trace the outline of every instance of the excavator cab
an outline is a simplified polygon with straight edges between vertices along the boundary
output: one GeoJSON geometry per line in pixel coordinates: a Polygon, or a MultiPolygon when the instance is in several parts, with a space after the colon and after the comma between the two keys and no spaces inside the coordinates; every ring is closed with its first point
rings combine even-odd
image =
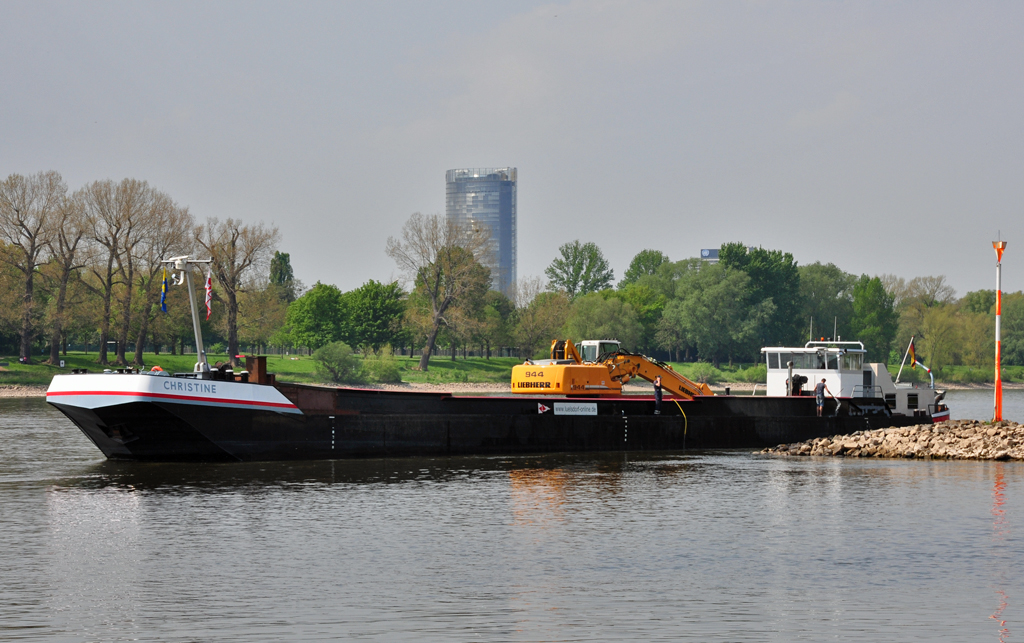
{"type": "Polygon", "coordinates": [[[583,361],[597,363],[602,356],[620,351],[620,343],[616,340],[585,340],[580,342],[578,349],[583,361]]]}

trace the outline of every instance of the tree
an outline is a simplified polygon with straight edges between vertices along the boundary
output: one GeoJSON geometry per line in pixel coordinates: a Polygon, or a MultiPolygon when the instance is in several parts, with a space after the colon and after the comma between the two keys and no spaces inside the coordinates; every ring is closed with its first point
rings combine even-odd
{"type": "Polygon", "coordinates": [[[239,293],[238,327],[239,341],[253,346],[256,352],[261,352],[275,334],[285,325],[289,306],[281,296],[279,287],[267,281],[260,284],[250,284],[243,292],[239,293]]]}
{"type": "Polygon", "coordinates": [[[402,320],[405,310],[404,293],[397,282],[387,284],[370,280],[349,294],[351,332],[354,344],[361,345],[366,344],[376,351],[386,344],[394,345],[398,343],[402,330],[402,320]]]}
{"type": "Polygon", "coordinates": [[[801,308],[799,295],[800,274],[792,255],[778,250],[766,250],[762,248],[748,248],[742,243],[724,243],[720,250],[720,261],[725,267],[744,271],[750,278],[751,293],[747,304],[754,307],[769,299],[773,306],[773,313],[763,321],[763,325],[756,331],[761,345],[795,343],[801,335],[800,329],[804,325],[797,315],[801,308]]]}
{"type": "Polygon", "coordinates": [[[348,345],[342,342],[332,342],[317,349],[313,354],[316,373],[322,377],[338,383],[359,383],[364,381],[361,365],[359,360],[348,345]]]}
{"type": "Polygon", "coordinates": [[[560,256],[552,261],[545,273],[554,288],[564,290],[570,299],[609,288],[614,278],[614,274],[598,246],[591,242],[583,244],[578,240],[562,245],[559,249],[560,256]]]}
{"type": "Polygon", "coordinates": [[[992,365],[994,356],[994,335],[993,331],[994,316],[987,313],[974,312],[961,308],[957,314],[959,340],[955,347],[956,356],[958,363],[974,367],[984,367],[992,365]]]}
{"type": "Polygon", "coordinates": [[[55,365],[59,363],[59,352],[62,338],[68,324],[67,309],[69,283],[73,275],[87,264],[88,258],[87,238],[88,226],[82,201],[79,195],[69,196],[65,195],[61,200],[55,219],[55,231],[51,246],[52,279],[53,287],[49,364],[55,365]]]}
{"type": "MultiPolygon", "coordinates": [[[[21,317],[20,310],[21,298],[18,292],[22,284],[22,275],[8,260],[0,260],[0,353],[7,354],[9,349],[11,353],[17,353],[20,348],[20,337],[18,333],[21,323],[21,317]]],[[[0,240],[0,254],[4,254],[10,251],[9,247],[0,240]]]]}
{"type": "Polygon", "coordinates": [[[852,338],[862,342],[866,348],[868,358],[884,362],[888,360],[891,347],[896,334],[899,317],[895,309],[894,297],[886,292],[880,278],[862,275],[854,286],[853,293],[853,316],[850,323],[852,338]]]}
{"type": "Polygon", "coordinates": [[[720,263],[706,265],[679,283],[678,299],[667,303],[664,315],[667,324],[671,324],[687,342],[694,344],[702,358],[711,360],[717,369],[723,357],[733,358],[754,353],[758,347],[758,331],[775,312],[774,305],[769,297],[749,306],[752,289],[750,277],[743,271],[729,268],[720,263]]]}
{"type": "Polygon", "coordinates": [[[881,274],[879,278],[885,290],[893,299],[894,308],[900,312],[903,308],[905,300],[907,296],[907,283],[905,279],[892,274],[881,274]]]}
{"type": "Polygon", "coordinates": [[[150,206],[149,224],[138,245],[137,289],[141,305],[138,316],[138,329],[134,359],[134,365],[143,366],[143,352],[153,318],[156,314],[162,289],[164,266],[162,260],[178,255],[187,254],[191,243],[189,233],[194,225],[194,220],[188,208],[178,206],[166,193],[154,192],[150,206]]]}
{"type": "Polygon", "coordinates": [[[34,334],[33,318],[35,307],[35,277],[37,269],[46,262],[51,241],[56,230],[54,220],[65,197],[67,188],[58,172],[50,171],[28,176],[13,174],[0,183],[0,240],[9,245],[0,257],[22,274],[21,300],[20,356],[27,359],[31,356],[31,345],[34,334]]]}
{"type": "Polygon", "coordinates": [[[216,296],[225,301],[227,314],[228,352],[233,366],[237,366],[238,342],[238,295],[245,290],[246,278],[251,272],[264,272],[269,261],[271,252],[280,239],[277,227],[267,227],[262,223],[246,225],[239,220],[229,218],[222,222],[215,218],[209,218],[205,224],[194,228],[194,240],[212,259],[211,268],[221,290],[216,296]]]}
{"type": "Polygon", "coordinates": [[[430,355],[434,348],[439,331],[448,324],[447,316],[450,308],[468,293],[478,290],[481,273],[478,262],[489,253],[489,230],[485,227],[472,227],[440,215],[425,215],[415,212],[403,226],[401,238],[389,237],[386,248],[387,253],[410,279],[429,305],[427,330],[419,367],[423,371],[428,370],[430,355]]]}
{"type": "Polygon", "coordinates": [[[669,257],[660,251],[651,249],[645,249],[635,255],[617,287],[621,289],[636,282],[643,276],[656,275],[660,267],[669,261],[669,257]]]}
{"type": "Polygon", "coordinates": [[[477,328],[474,340],[481,344],[481,354],[490,359],[492,346],[507,346],[512,343],[511,334],[512,329],[511,324],[514,316],[515,308],[512,300],[499,291],[491,290],[485,295],[483,314],[481,322],[477,328]]]}
{"type": "Polygon", "coordinates": [[[275,251],[270,263],[270,275],[269,279],[271,284],[278,287],[283,294],[286,301],[290,303],[296,299],[302,288],[301,283],[294,278],[293,270],[290,263],[290,254],[275,251]]]}
{"type": "Polygon", "coordinates": [[[287,307],[287,322],[291,329],[291,333],[297,343],[314,350],[331,343],[340,341],[347,330],[349,315],[342,293],[336,286],[317,282],[312,288],[287,307]]]}
{"type": "Polygon", "coordinates": [[[171,354],[176,354],[179,346],[183,349],[185,341],[191,341],[193,334],[193,329],[190,304],[186,287],[175,287],[170,283],[170,271],[168,272],[169,288],[166,299],[167,313],[161,312],[154,317],[150,325],[150,333],[155,346],[165,345],[169,347],[171,354]]]}
{"type": "Polygon", "coordinates": [[[88,286],[101,300],[98,364],[108,364],[108,342],[110,338],[114,303],[120,303],[123,322],[118,328],[119,340],[116,354],[120,363],[124,363],[124,346],[130,321],[136,247],[147,223],[144,216],[150,212],[146,206],[150,187],[144,182],[127,178],[118,183],[108,180],[92,182],[80,191],[88,222],[91,241],[97,244],[97,254],[89,267],[93,279],[88,286]]]}
{"type": "MultiPolygon", "coordinates": [[[[122,286],[119,290],[120,323],[117,329],[116,364],[127,365],[126,352],[129,335],[135,311],[136,279],[147,270],[145,251],[163,231],[159,227],[159,212],[162,206],[158,201],[169,201],[169,197],[151,188],[147,182],[133,179],[125,179],[117,186],[114,206],[122,226],[119,241],[119,250],[115,258],[122,286]]],[[[141,363],[141,350],[138,357],[141,363]]]]}
{"type": "Polygon", "coordinates": [[[645,276],[641,279],[609,295],[618,298],[630,305],[635,312],[641,328],[641,332],[636,344],[637,348],[648,352],[657,345],[656,334],[668,298],[658,292],[654,286],[648,284],[653,276],[645,276]]]}
{"type": "Polygon", "coordinates": [[[464,346],[476,336],[483,323],[485,298],[491,283],[490,269],[480,264],[474,260],[466,253],[465,261],[474,263],[474,267],[467,281],[469,285],[466,291],[449,309],[444,330],[447,339],[451,345],[452,352],[451,357],[455,360],[457,346],[464,346]]]}
{"type": "Polygon", "coordinates": [[[625,348],[635,351],[642,336],[643,329],[636,313],[631,305],[619,298],[613,297],[606,298],[600,293],[593,293],[579,297],[573,302],[565,327],[566,334],[577,342],[583,340],[618,339],[625,348]]]}
{"type": "Polygon", "coordinates": [[[821,336],[833,336],[833,331],[840,336],[849,336],[849,326],[852,316],[852,291],[857,278],[843,271],[831,263],[824,265],[817,261],[816,263],[798,267],[800,278],[799,292],[802,305],[801,324],[807,324],[813,319],[814,329],[812,339],[821,336]]]}
{"type": "MultiPolygon", "coordinates": [[[[1018,292],[1016,293],[1004,293],[1001,313],[1002,357],[1006,364],[1024,365],[1024,293],[1018,292]]],[[[994,359],[994,352],[988,356],[994,359]]]]}
{"type": "Polygon", "coordinates": [[[570,303],[566,292],[539,292],[529,301],[520,293],[517,302],[526,300],[524,307],[517,307],[515,329],[513,334],[520,351],[520,357],[533,358],[539,349],[547,346],[560,335],[569,313],[570,303]]]}
{"type": "Polygon", "coordinates": [[[906,292],[904,298],[904,303],[916,303],[927,308],[954,303],[956,299],[955,289],[946,282],[945,276],[934,276],[916,277],[906,284],[906,292]]]}
{"type": "Polygon", "coordinates": [[[981,290],[968,292],[959,302],[963,310],[973,313],[982,313],[987,314],[992,313],[996,298],[995,290],[981,290]]]}
{"type": "Polygon", "coordinates": [[[951,306],[930,307],[924,311],[921,329],[921,340],[917,348],[920,352],[918,359],[924,363],[924,356],[927,355],[927,365],[936,372],[955,361],[957,350],[961,343],[961,326],[957,317],[955,307],[951,306]]]}

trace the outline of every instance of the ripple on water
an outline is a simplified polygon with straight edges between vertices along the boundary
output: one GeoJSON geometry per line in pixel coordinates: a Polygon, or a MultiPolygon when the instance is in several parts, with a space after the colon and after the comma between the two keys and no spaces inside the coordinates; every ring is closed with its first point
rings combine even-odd
{"type": "Polygon", "coordinates": [[[0,401],[0,578],[0,640],[308,640],[350,638],[393,640],[856,640],[999,640],[999,620],[1015,634],[1023,613],[1024,464],[764,458],[741,452],[579,455],[236,464],[122,464],[103,461],[84,437],[44,404],[0,401]]]}

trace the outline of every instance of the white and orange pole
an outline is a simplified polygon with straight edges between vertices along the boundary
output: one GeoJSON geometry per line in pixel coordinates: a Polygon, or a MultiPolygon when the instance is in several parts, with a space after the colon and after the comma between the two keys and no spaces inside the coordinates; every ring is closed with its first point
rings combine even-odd
{"type": "Polygon", "coordinates": [[[994,404],[994,421],[1002,421],[1002,388],[1000,367],[1001,359],[1001,337],[1000,328],[1001,306],[1001,258],[1007,242],[1001,240],[992,243],[997,256],[996,273],[995,336],[995,381],[994,404]]]}

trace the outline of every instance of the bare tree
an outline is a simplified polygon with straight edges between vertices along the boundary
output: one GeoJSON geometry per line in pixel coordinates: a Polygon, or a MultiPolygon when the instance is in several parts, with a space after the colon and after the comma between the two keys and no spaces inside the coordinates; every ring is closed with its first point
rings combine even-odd
{"type": "Polygon", "coordinates": [[[430,302],[430,326],[419,364],[421,371],[428,370],[429,357],[434,348],[439,330],[447,324],[446,315],[455,302],[475,287],[475,276],[479,274],[478,266],[486,261],[489,245],[489,231],[484,228],[467,226],[438,214],[430,215],[414,213],[403,227],[401,238],[389,237],[386,248],[387,254],[395,260],[399,267],[430,302]]]}
{"type": "Polygon", "coordinates": [[[0,239],[10,245],[7,252],[0,253],[1,257],[22,273],[23,277],[20,341],[20,357],[30,358],[33,333],[33,313],[35,302],[35,276],[37,268],[46,262],[55,227],[54,220],[67,189],[59,173],[51,171],[28,176],[13,174],[0,184],[0,239]]]}
{"type": "Polygon", "coordinates": [[[167,195],[159,191],[152,196],[150,224],[139,245],[138,292],[142,304],[138,317],[138,331],[134,361],[134,365],[144,365],[143,353],[152,320],[156,310],[162,288],[162,278],[163,266],[160,261],[175,255],[188,254],[193,240],[191,235],[194,225],[194,220],[187,207],[180,207],[167,195]]]}
{"type": "Polygon", "coordinates": [[[237,366],[236,356],[239,352],[238,333],[238,296],[245,288],[247,274],[253,269],[262,273],[268,271],[270,258],[280,239],[277,227],[266,227],[262,222],[254,225],[245,225],[239,220],[229,218],[222,222],[215,218],[209,218],[207,222],[194,228],[194,239],[213,261],[212,271],[221,289],[215,296],[226,303],[228,340],[228,350],[232,364],[237,366]]]}
{"type": "Polygon", "coordinates": [[[907,299],[915,301],[928,308],[954,303],[956,299],[956,291],[951,285],[947,283],[944,275],[930,276],[916,277],[907,283],[907,299]]]}
{"type": "Polygon", "coordinates": [[[95,182],[83,188],[82,195],[92,238],[99,246],[96,260],[90,266],[90,270],[98,283],[90,287],[101,299],[100,341],[98,363],[108,364],[107,343],[110,337],[113,304],[118,301],[123,317],[118,332],[117,360],[121,365],[126,363],[124,354],[130,321],[135,262],[135,253],[148,221],[151,190],[147,183],[131,179],[125,179],[119,183],[108,180],[95,182]]]}
{"type": "Polygon", "coordinates": [[[535,276],[519,278],[512,286],[512,302],[515,308],[519,310],[526,308],[533,300],[536,296],[545,290],[546,284],[542,278],[535,276]]]}
{"type": "Polygon", "coordinates": [[[168,198],[149,186],[147,182],[133,179],[125,179],[118,186],[116,196],[120,219],[126,223],[120,242],[121,251],[116,257],[123,285],[120,289],[119,306],[121,314],[120,324],[118,328],[116,364],[127,365],[126,351],[133,318],[136,292],[135,284],[141,270],[145,270],[144,250],[152,238],[162,233],[157,224],[157,208],[155,204],[158,198],[168,198]]]}
{"type": "Polygon", "coordinates": [[[909,294],[907,281],[903,278],[893,274],[881,274],[879,278],[886,293],[893,297],[894,303],[894,307],[898,310],[902,309],[908,298],[909,294]]]}
{"type": "Polygon", "coordinates": [[[88,261],[88,237],[89,228],[80,192],[61,199],[55,218],[55,231],[51,246],[51,261],[53,265],[53,290],[49,364],[59,364],[61,343],[68,324],[68,291],[69,283],[78,270],[84,268],[88,261]]]}

